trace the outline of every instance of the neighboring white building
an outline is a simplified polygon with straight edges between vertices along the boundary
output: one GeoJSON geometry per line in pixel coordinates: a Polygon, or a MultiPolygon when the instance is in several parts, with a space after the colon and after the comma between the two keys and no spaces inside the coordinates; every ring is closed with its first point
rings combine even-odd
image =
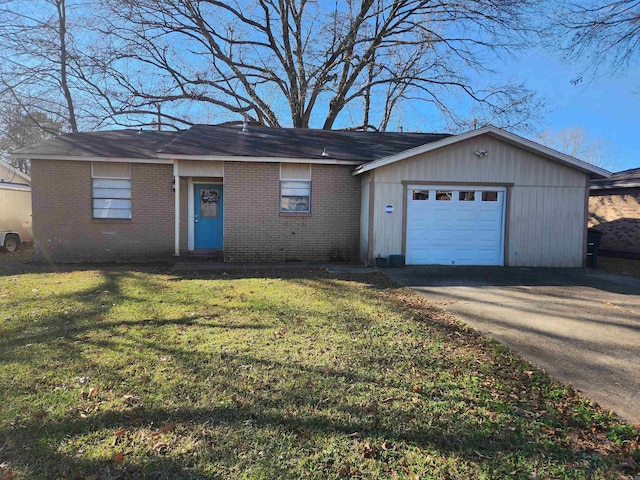
{"type": "Polygon", "coordinates": [[[9,251],[15,251],[23,242],[33,242],[32,226],[31,181],[29,176],[19,171],[6,162],[0,160],[0,245],[9,251]]]}

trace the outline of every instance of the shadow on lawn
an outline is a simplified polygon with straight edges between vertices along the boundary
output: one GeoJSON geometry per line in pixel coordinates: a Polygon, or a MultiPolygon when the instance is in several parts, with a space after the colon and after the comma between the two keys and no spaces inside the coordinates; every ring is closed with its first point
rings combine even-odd
{"type": "MultiPolygon", "coordinates": [[[[406,449],[416,448],[466,463],[484,464],[486,471],[508,472],[517,456],[539,465],[549,462],[581,462],[587,454],[598,464],[596,451],[576,451],[569,443],[544,439],[528,427],[516,409],[541,408],[546,400],[541,390],[529,405],[507,401],[507,393],[485,399],[463,389],[438,389],[412,393],[410,380],[400,376],[385,376],[384,370],[401,356],[378,350],[375,341],[354,338],[352,363],[327,369],[316,363],[267,359],[259,349],[213,353],[199,351],[194,345],[165,343],[154,337],[131,338],[125,331],[136,327],[200,327],[207,336],[230,330],[263,332],[277,326],[267,322],[226,323],[217,317],[214,305],[193,316],[109,321],[97,319],[118,302],[148,302],[143,293],[132,295],[124,292],[122,282],[148,270],[102,270],[99,284],[59,296],[58,301],[74,300],[79,306],[67,315],[54,314],[38,316],[27,331],[8,331],[1,362],[29,362],[35,359],[22,346],[43,343],[67,360],[92,362],[78,345],[84,344],[103,349],[123,349],[146,352],[153,358],[171,358],[165,365],[177,378],[163,387],[167,392],[154,400],[153,385],[133,384],[128,372],[109,372],[110,390],[78,401],[86,405],[99,405],[109,395],[117,399],[135,395],[140,399],[116,409],[98,409],[81,418],[76,411],[36,418],[24,416],[0,432],[0,445],[10,439],[14,447],[0,452],[0,459],[22,465],[44,478],[169,478],[228,478],[242,475],[244,467],[274,478],[290,476],[285,458],[292,449],[309,458],[332,442],[351,446],[366,439],[375,447],[367,458],[398,467],[406,449]],[[123,452],[126,456],[119,462],[111,455],[93,461],[82,455],[65,453],[61,446],[70,439],[103,435],[107,452],[123,452]],[[168,423],[177,427],[165,435],[189,437],[189,447],[173,455],[170,447],[157,448],[164,436],[153,436],[151,432],[168,423]],[[379,398],[381,391],[396,391],[393,398],[379,398]],[[162,399],[175,399],[176,405],[165,405],[162,399]],[[258,371],[265,379],[257,380],[250,375],[258,371]],[[115,434],[120,428],[127,432],[119,438],[115,434]],[[216,394],[224,399],[211,401],[216,394]]],[[[362,294],[362,284],[337,284],[336,276],[312,271],[286,270],[285,277],[318,290],[345,309],[346,315],[336,321],[336,328],[348,333],[366,330],[371,320],[349,309],[349,299],[362,294]]],[[[479,335],[454,322],[430,317],[424,303],[413,299],[402,306],[408,321],[425,323],[425,331],[457,348],[476,342],[491,350],[479,335]]],[[[460,367],[442,352],[430,356],[416,342],[414,365],[424,365],[436,378],[460,367]]],[[[373,274],[366,277],[371,302],[386,301],[375,294],[383,288],[397,288],[387,278],[373,274]]],[[[252,306],[259,316],[275,312],[283,319],[294,319],[298,309],[259,303],[252,306]]],[[[543,421],[551,428],[566,428],[571,416],[548,410],[543,421]]],[[[504,392],[531,386],[531,377],[520,373],[505,381],[504,392]]],[[[341,459],[328,456],[324,470],[311,472],[317,479],[337,470],[341,459]]],[[[240,273],[233,275],[181,275],[174,279],[248,278],[240,273]]],[[[510,357],[511,364],[494,352],[492,362],[505,361],[504,368],[525,369],[525,363],[510,357]]],[[[257,272],[257,278],[284,278],[274,273],[257,272]]],[[[148,278],[145,289],[165,288],[148,278]]],[[[355,458],[362,460],[362,452],[355,452],[355,458]]],[[[174,300],[190,306],[190,300],[174,300]]]]}
{"type": "MultiPolygon", "coordinates": [[[[371,409],[371,404],[351,403],[340,393],[328,399],[326,390],[314,387],[323,382],[335,383],[341,388],[356,384],[362,389],[374,392],[379,378],[338,371],[325,372],[321,369],[269,361],[250,354],[225,355],[226,366],[211,364],[208,356],[180,349],[156,346],[156,354],[172,354],[176,366],[192,375],[209,373],[208,379],[194,396],[195,403],[211,389],[225,394],[232,401],[225,405],[189,406],[187,401],[180,408],[139,405],[124,412],[98,411],[82,419],[73,414],[20,421],[16,428],[6,430],[3,435],[19,446],[15,460],[36,471],[45,471],[43,478],[81,478],[94,474],[110,478],[211,478],[211,472],[194,463],[193,454],[199,455],[201,461],[220,469],[219,478],[228,478],[229,471],[242,464],[242,456],[253,444],[267,455],[250,458],[251,468],[261,468],[274,476],[287,476],[287,469],[278,465],[279,451],[271,447],[278,437],[290,438],[292,443],[309,453],[324,448],[326,439],[337,438],[351,442],[358,438],[370,439],[372,445],[386,445],[384,454],[392,460],[394,456],[402,458],[404,449],[415,447],[447,456],[456,456],[464,461],[487,462],[499,469],[505,456],[516,453],[538,458],[573,459],[574,455],[569,448],[550,446],[526,450],[538,440],[516,423],[500,423],[486,419],[481,421],[460,411],[459,415],[419,418],[416,412],[404,411],[411,400],[407,394],[388,403],[382,401],[371,409]],[[146,434],[146,455],[138,454],[121,462],[108,459],[92,461],[61,453],[58,446],[70,437],[89,436],[100,431],[124,429],[132,434],[141,429],[151,432],[166,424],[182,426],[193,438],[196,450],[176,457],[153,451],[152,445],[162,439],[146,434]],[[247,364],[294,379],[287,389],[267,390],[250,390],[236,374],[247,364]],[[234,433],[225,436],[227,429],[234,433]]],[[[482,405],[458,391],[451,395],[443,395],[438,401],[458,405],[464,401],[466,409],[473,410],[482,405]]],[[[177,383],[168,397],[185,395],[183,387],[177,383]]],[[[128,451],[125,439],[116,451],[128,451]]],[[[116,443],[116,436],[110,435],[104,441],[116,443]]],[[[407,388],[398,382],[397,388],[407,388]]],[[[93,402],[101,401],[98,394],[93,402]]]]}

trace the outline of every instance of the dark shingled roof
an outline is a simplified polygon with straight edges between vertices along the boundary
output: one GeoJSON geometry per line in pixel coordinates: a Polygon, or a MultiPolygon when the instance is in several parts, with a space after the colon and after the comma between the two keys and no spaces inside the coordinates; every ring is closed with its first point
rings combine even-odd
{"type": "Polygon", "coordinates": [[[49,155],[79,157],[145,158],[155,157],[156,150],[176,137],[181,132],[157,131],[150,130],[146,131],[126,129],[128,130],[118,130],[94,132],[85,132],[64,134],[49,140],[16,150],[12,154],[28,155],[35,159],[40,155],[49,155]]]}
{"type": "Polygon", "coordinates": [[[220,125],[195,125],[187,130],[179,132],[123,130],[66,134],[44,142],[17,150],[12,153],[33,158],[43,156],[146,158],[157,158],[160,153],[163,157],[208,156],[226,156],[319,159],[366,162],[385,157],[451,136],[446,134],[350,131],[277,128],[250,126],[247,132],[242,132],[242,126],[220,125]],[[327,155],[321,155],[326,148],[327,155]]]}
{"type": "Polygon", "coordinates": [[[159,154],[180,156],[186,155],[254,156],[263,157],[320,159],[325,158],[347,161],[372,161],[451,136],[446,134],[349,131],[277,128],[250,126],[244,133],[241,126],[213,125],[195,125],[166,145],[158,150],[159,154]],[[321,155],[326,148],[327,156],[321,155]]]}
{"type": "Polygon", "coordinates": [[[612,174],[610,177],[604,179],[592,180],[590,189],[592,191],[630,188],[636,188],[640,187],[640,168],[635,168],[612,174]]]}

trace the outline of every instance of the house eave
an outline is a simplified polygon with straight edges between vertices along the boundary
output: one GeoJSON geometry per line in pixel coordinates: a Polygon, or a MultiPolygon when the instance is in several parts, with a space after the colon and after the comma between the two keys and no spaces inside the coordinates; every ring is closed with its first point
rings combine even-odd
{"type": "Polygon", "coordinates": [[[400,153],[367,163],[359,165],[352,174],[354,176],[409,158],[432,151],[466,140],[487,134],[503,140],[516,146],[567,165],[590,174],[591,178],[607,178],[611,176],[611,172],[557,151],[501,129],[491,126],[486,126],[462,134],[449,137],[404,151],[400,153]]]}
{"type": "Polygon", "coordinates": [[[157,154],[158,159],[165,159],[191,161],[216,161],[239,162],[279,163],[296,163],[332,165],[340,165],[357,166],[362,164],[362,161],[356,160],[344,160],[329,158],[303,158],[281,157],[238,156],[224,155],[189,155],[163,154],[157,154]]]}
{"type": "Polygon", "coordinates": [[[5,161],[0,161],[2,167],[6,168],[9,170],[15,175],[19,177],[30,184],[31,183],[31,179],[29,175],[22,172],[10,164],[5,161]]]}
{"type": "Polygon", "coordinates": [[[51,155],[41,154],[11,154],[11,157],[20,159],[43,160],[74,161],[108,162],[133,163],[147,163],[168,164],[172,164],[173,160],[154,158],[120,157],[96,156],[51,155]]]}

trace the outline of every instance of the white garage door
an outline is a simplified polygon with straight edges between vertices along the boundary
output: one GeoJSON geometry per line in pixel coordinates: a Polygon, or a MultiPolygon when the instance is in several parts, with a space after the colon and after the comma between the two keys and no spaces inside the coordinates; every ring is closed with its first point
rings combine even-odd
{"type": "Polygon", "coordinates": [[[406,234],[406,264],[425,264],[458,265],[504,265],[504,230],[505,188],[498,187],[438,186],[415,186],[408,186],[406,234]]]}

